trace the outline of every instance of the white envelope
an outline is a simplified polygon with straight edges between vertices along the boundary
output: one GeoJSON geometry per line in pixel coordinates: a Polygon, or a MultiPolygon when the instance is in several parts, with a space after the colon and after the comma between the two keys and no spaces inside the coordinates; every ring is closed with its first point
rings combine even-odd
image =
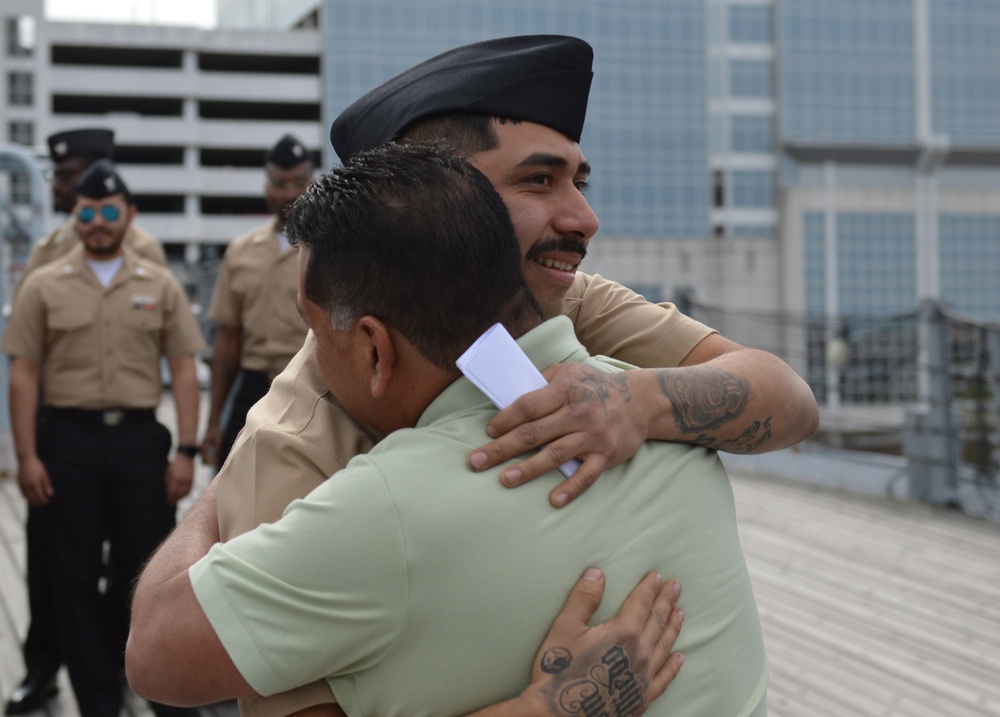
{"type": "MultiPolygon", "coordinates": [[[[456,362],[457,368],[500,409],[506,408],[523,394],[544,387],[547,383],[542,375],[502,325],[498,323],[482,334],[476,341],[456,362]]],[[[580,460],[572,459],[559,467],[564,476],[571,477],[581,465],[580,460]]]]}

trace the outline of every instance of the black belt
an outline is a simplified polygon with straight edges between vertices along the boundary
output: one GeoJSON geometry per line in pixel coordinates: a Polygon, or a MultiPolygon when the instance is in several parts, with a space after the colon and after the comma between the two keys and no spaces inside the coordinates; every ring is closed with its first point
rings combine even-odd
{"type": "Polygon", "coordinates": [[[93,425],[109,427],[115,427],[128,424],[155,422],[155,409],[82,409],[45,406],[42,413],[71,422],[87,425],[93,425]]]}

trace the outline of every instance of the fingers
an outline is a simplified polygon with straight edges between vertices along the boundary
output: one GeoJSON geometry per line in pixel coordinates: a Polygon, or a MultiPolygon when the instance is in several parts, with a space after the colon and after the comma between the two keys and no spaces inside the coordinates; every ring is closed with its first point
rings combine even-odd
{"type": "MultiPolygon", "coordinates": [[[[548,441],[562,437],[566,432],[566,426],[558,414],[551,417],[547,415],[541,418],[526,418],[524,422],[518,423],[501,432],[492,432],[493,423],[488,428],[488,432],[498,438],[476,449],[470,454],[469,465],[476,470],[485,470],[544,445],[548,441]]],[[[569,449],[563,446],[556,449],[557,451],[569,449]]],[[[531,477],[535,477],[546,471],[542,471],[531,477]]],[[[555,466],[561,465],[560,461],[555,466]]]]}
{"type": "MultiPolygon", "coordinates": [[[[657,572],[648,572],[632,590],[624,602],[613,620],[619,623],[623,631],[636,635],[645,634],[645,629],[656,606],[655,603],[663,585],[662,577],[657,572]]],[[[650,647],[653,642],[649,641],[650,647]]]]}
{"type": "Polygon", "coordinates": [[[563,507],[579,496],[595,483],[597,479],[610,464],[601,454],[593,454],[586,457],[579,468],[572,476],[561,483],[550,492],[550,503],[557,508],[563,507]]]}
{"type": "Polygon", "coordinates": [[[676,581],[650,582],[651,575],[658,581],[659,575],[649,574],[635,589],[627,602],[635,601],[631,608],[637,611],[627,617],[645,620],[638,644],[638,654],[644,656],[650,676],[647,698],[647,704],[663,694],[677,675],[683,663],[683,655],[671,651],[680,632],[684,616],[683,610],[675,605],[681,594],[681,587],[676,581]],[[655,586],[655,593],[650,593],[650,586],[655,586]]]}
{"type": "MultiPolygon", "coordinates": [[[[493,437],[506,435],[518,427],[552,414],[566,403],[565,391],[551,384],[541,388],[524,394],[509,406],[499,412],[492,418],[487,427],[487,433],[493,437]]],[[[538,446],[540,442],[530,447],[538,446]]]]}
{"type": "Polygon", "coordinates": [[[684,610],[675,607],[671,612],[667,625],[656,648],[656,655],[666,656],[662,665],[655,673],[649,682],[648,693],[648,702],[653,701],[663,694],[676,677],[684,662],[683,654],[670,651],[679,634],[684,617],[684,610]]]}
{"type": "Polygon", "coordinates": [[[640,638],[640,645],[644,650],[648,650],[655,656],[653,661],[656,666],[666,659],[676,639],[679,628],[678,612],[683,613],[676,605],[681,593],[680,585],[675,581],[667,581],[661,585],[653,601],[640,638]],[[657,655],[657,650],[663,654],[657,655]]]}
{"type": "Polygon", "coordinates": [[[571,627],[586,629],[587,625],[600,605],[603,596],[605,585],[605,577],[602,571],[593,567],[587,569],[574,586],[553,626],[550,634],[558,629],[565,629],[571,627]]]}

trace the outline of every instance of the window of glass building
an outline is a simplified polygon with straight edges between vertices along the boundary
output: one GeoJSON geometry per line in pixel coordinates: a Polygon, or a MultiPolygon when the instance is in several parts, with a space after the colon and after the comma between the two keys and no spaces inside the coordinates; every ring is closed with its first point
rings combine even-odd
{"type": "Polygon", "coordinates": [[[29,106],[33,105],[33,78],[30,72],[8,72],[8,104],[12,106],[29,106]]]}
{"type": "Polygon", "coordinates": [[[825,285],[826,281],[825,270],[825,250],[824,215],[815,211],[804,214],[803,225],[806,295],[806,310],[808,315],[819,318],[825,314],[826,308],[825,285]]]}
{"type": "Polygon", "coordinates": [[[774,147],[773,134],[773,122],[770,116],[736,116],[731,117],[732,137],[731,149],[735,152],[772,152],[774,147]]]}
{"type": "Polygon", "coordinates": [[[1000,321],[1000,293],[996,286],[996,277],[1000,275],[1000,255],[997,251],[997,242],[1000,235],[1000,214],[942,214],[939,219],[941,290],[943,298],[951,305],[982,320],[989,321],[1000,321]]]}
{"type": "Polygon", "coordinates": [[[729,151],[729,144],[726,140],[727,124],[727,118],[723,115],[711,115],[709,118],[709,148],[711,152],[721,154],[729,151]]]}
{"type": "Polygon", "coordinates": [[[769,208],[774,206],[774,174],[770,171],[746,170],[737,170],[732,173],[732,203],[733,207],[752,208],[769,208]]]}
{"type": "Polygon", "coordinates": [[[733,42],[769,44],[772,39],[771,8],[766,6],[752,5],[729,5],[729,39],[733,42]]]}
{"type": "Polygon", "coordinates": [[[710,43],[721,43],[725,41],[725,10],[724,6],[716,4],[709,4],[707,8],[708,34],[708,39],[710,43]]]}
{"type": "Polygon", "coordinates": [[[837,213],[837,266],[839,307],[840,316],[879,315],[912,310],[916,305],[916,273],[915,220],[912,214],[868,213],[837,213]]]}
{"type": "Polygon", "coordinates": [[[734,97],[763,98],[770,98],[772,94],[772,62],[764,60],[731,60],[729,68],[730,74],[730,95],[734,97]]]}
{"type": "Polygon", "coordinates": [[[715,208],[723,208],[725,205],[725,176],[723,171],[719,170],[714,170],[711,177],[712,182],[711,186],[712,190],[712,206],[715,208]]]}
{"type": "Polygon", "coordinates": [[[34,126],[32,122],[24,121],[12,121],[8,123],[8,139],[11,143],[18,144],[30,147],[34,145],[34,126]]]}
{"type": "Polygon", "coordinates": [[[751,225],[747,224],[736,224],[731,227],[731,236],[738,238],[773,238],[776,234],[776,227],[772,224],[751,225]]]}
{"type": "Polygon", "coordinates": [[[721,58],[712,58],[709,63],[709,76],[708,80],[709,84],[709,96],[713,98],[723,98],[726,94],[725,67],[725,60],[721,58]]]}

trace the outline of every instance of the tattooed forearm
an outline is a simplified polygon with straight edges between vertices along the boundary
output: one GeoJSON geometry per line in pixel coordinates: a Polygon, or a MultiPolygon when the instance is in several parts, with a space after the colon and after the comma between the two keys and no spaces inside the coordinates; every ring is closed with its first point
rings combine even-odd
{"type": "Polygon", "coordinates": [[[730,439],[720,440],[715,436],[700,434],[693,442],[698,445],[738,454],[750,454],[769,441],[772,437],[770,416],[762,422],[755,421],[748,425],[739,436],[730,439]]]}
{"type": "Polygon", "coordinates": [[[709,366],[701,366],[695,371],[688,369],[681,371],[668,369],[660,372],[658,376],[662,392],[670,401],[673,407],[675,424],[682,433],[691,434],[719,427],[736,419],[743,413],[751,398],[750,385],[745,379],[725,370],[709,366]]]}
{"type": "MultiPolygon", "coordinates": [[[[646,685],[633,671],[627,652],[621,646],[614,646],[602,655],[598,664],[582,664],[564,676],[568,680],[554,689],[558,708],[556,714],[586,717],[634,717],[643,713],[646,707],[645,693],[646,685]]],[[[542,670],[550,674],[559,674],[566,670],[573,661],[570,652],[564,648],[552,648],[542,656],[542,670]]]]}

